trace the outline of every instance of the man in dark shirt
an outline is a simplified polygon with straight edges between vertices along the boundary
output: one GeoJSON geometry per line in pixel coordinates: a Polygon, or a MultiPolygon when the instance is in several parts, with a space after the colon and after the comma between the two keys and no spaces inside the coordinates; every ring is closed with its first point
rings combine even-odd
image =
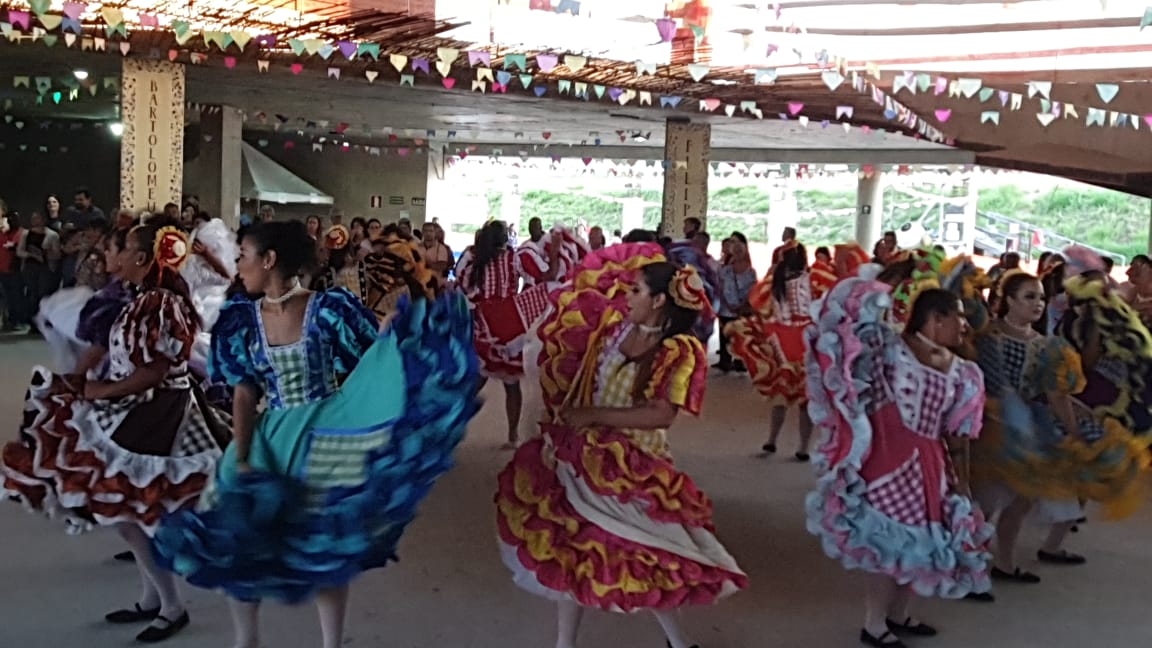
{"type": "Polygon", "coordinates": [[[62,219],[62,226],[72,225],[76,230],[83,231],[87,229],[90,221],[96,218],[106,220],[104,213],[100,208],[95,206],[89,190],[85,188],[78,188],[74,194],[74,203],[65,213],[62,219]]]}

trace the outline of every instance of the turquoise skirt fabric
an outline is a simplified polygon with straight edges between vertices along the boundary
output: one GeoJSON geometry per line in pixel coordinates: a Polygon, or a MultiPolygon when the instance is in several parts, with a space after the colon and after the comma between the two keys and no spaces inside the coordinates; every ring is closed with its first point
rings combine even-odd
{"type": "Polygon", "coordinates": [[[344,586],[362,572],[396,559],[396,544],[437,478],[452,466],[452,454],[479,405],[475,397],[479,366],[472,344],[472,322],[462,296],[446,296],[434,302],[420,301],[405,306],[390,328],[370,348],[340,390],[321,402],[263,413],[254,431],[248,473],[236,473],[234,448],[229,448],[219,466],[215,491],[207,496],[207,509],[177,513],[163,521],[153,540],[158,562],[197,586],[223,590],[238,600],[255,601],[270,598],[292,603],[307,599],[320,589],[344,586]]]}

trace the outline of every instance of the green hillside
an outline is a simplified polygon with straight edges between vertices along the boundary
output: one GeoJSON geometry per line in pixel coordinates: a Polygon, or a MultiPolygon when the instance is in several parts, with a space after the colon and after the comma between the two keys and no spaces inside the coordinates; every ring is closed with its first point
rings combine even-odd
{"type": "MultiPolygon", "coordinates": [[[[1106,190],[1058,188],[1045,192],[1028,193],[1013,185],[981,189],[978,204],[979,211],[997,213],[1024,221],[1092,246],[1130,257],[1147,251],[1150,207],[1150,200],[1106,190]]],[[[644,210],[644,227],[655,229],[659,221],[661,196],[659,191],[617,191],[596,197],[582,187],[570,187],[563,191],[536,189],[523,193],[520,229],[526,231],[528,219],[536,215],[546,223],[581,218],[610,232],[621,227],[622,207],[616,198],[639,197],[652,204],[644,210]]],[[[810,246],[833,244],[854,238],[855,191],[797,190],[796,195],[798,212],[814,214],[798,223],[804,239],[810,246]]],[[[714,189],[710,196],[709,210],[749,215],[745,217],[714,217],[709,220],[709,230],[718,233],[741,231],[752,240],[762,242],[776,241],[780,233],[767,231],[764,217],[770,210],[769,194],[755,185],[714,189]]],[[[883,229],[894,229],[922,215],[921,207],[901,208],[909,199],[891,188],[886,188],[883,229]]],[[[502,194],[498,191],[488,191],[489,217],[500,217],[502,194]]],[[[916,187],[921,193],[935,193],[930,187],[916,187]]],[[[463,225],[462,230],[473,229],[471,225],[463,225]]]]}

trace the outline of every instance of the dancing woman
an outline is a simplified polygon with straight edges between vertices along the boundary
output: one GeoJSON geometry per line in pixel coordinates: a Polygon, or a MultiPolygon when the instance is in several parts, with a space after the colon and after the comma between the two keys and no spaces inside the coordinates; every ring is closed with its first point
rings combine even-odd
{"type": "Polygon", "coordinates": [[[178,596],[172,575],[158,568],[152,557],[149,539],[163,515],[196,504],[227,439],[227,430],[198,395],[188,369],[188,360],[200,322],[178,271],[188,251],[186,235],[172,227],[140,226],[114,239],[115,262],[121,276],[131,284],[135,298],[117,314],[107,340],[109,369],[106,380],[65,379],[37,366],[30,386],[22,442],[6,445],[3,454],[4,491],[30,508],[64,520],[72,532],[86,531],[96,525],[115,527],[133,550],[141,577],[142,593],[135,606],[106,615],[110,623],[152,622],[136,639],[147,643],[165,640],[187,625],[190,620],[178,596]]]}
{"type": "MultiPolygon", "coordinates": [[[[522,293],[519,289],[524,273],[515,253],[508,245],[508,228],[500,221],[493,221],[486,224],[479,234],[472,254],[462,258],[455,271],[459,284],[474,307],[475,346],[480,359],[483,378],[500,380],[504,386],[508,436],[505,449],[515,448],[519,439],[518,431],[523,405],[523,395],[520,382],[524,374],[523,349],[527,335],[536,321],[547,309],[549,284],[537,283],[522,293]]],[[[562,246],[555,233],[550,250],[549,268],[558,268],[562,246]]]]}
{"type": "Polygon", "coordinates": [[[747,578],[714,535],[711,501],[671,461],[666,433],[680,412],[700,413],[707,373],[706,352],[692,333],[693,324],[709,304],[696,271],[664,262],[658,246],[623,244],[590,254],[569,289],[555,295],[556,312],[546,320],[540,334],[545,343],[540,365],[546,401],[554,422],[543,425],[543,435],[524,444],[500,475],[496,502],[501,556],[521,587],[557,602],[559,609],[557,648],[574,648],[583,607],[616,612],[652,611],[673,648],[690,648],[693,644],[680,625],[676,611],[686,604],[709,604],[746,586],[747,578]]]}
{"type": "Polygon", "coordinates": [[[994,531],[961,488],[944,437],[975,438],[980,430],[984,386],[979,368],[947,350],[962,341],[966,326],[958,297],[942,289],[925,289],[915,298],[902,336],[884,320],[891,304],[890,287],[872,279],[877,269],[862,268],[860,277],[841,281],[822,304],[820,314],[808,337],[809,410],[815,423],[829,435],[817,452],[817,461],[824,472],[807,501],[809,531],[820,538],[825,553],[848,568],[868,572],[862,643],[877,647],[897,648],[904,645],[896,634],[932,636],[937,630],[915,619],[908,609],[912,594],[956,598],[990,589],[987,543],[994,531]]]}
{"type": "Polygon", "coordinates": [[[316,246],[300,222],[268,222],[253,227],[243,237],[238,268],[246,293],[263,297],[228,301],[214,330],[210,372],[235,388],[233,418],[235,439],[218,466],[215,490],[206,494],[203,510],[182,512],[165,520],[153,542],[160,562],[198,586],[223,589],[230,597],[238,648],[258,647],[258,605],[266,597],[291,602],[316,598],[325,648],[342,645],[349,584],[360,573],[394,559],[397,541],[437,477],[450,467],[452,453],[477,405],[467,394],[474,393],[477,374],[468,314],[462,299],[449,297],[434,303],[419,295],[379,334],[377,317],[346,290],[316,293],[300,287],[299,272],[314,262],[316,246]],[[268,407],[260,414],[257,408],[262,398],[268,407]]]}
{"type": "Polygon", "coordinates": [[[783,250],[771,274],[753,289],[750,301],[755,312],[750,316],[739,319],[726,328],[732,342],[732,353],[740,357],[748,369],[756,387],[771,405],[770,436],[761,449],[768,454],[774,453],[789,410],[795,408],[799,417],[800,441],[795,457],[800,462],[808,461],[812,424],[805,407],[808,400],[805,378],[804,347],[804,330],[812,322],[809,312],[812,301],[812,277],[808,269],[806,250],[802,244],[795,243],[783,250]]]}

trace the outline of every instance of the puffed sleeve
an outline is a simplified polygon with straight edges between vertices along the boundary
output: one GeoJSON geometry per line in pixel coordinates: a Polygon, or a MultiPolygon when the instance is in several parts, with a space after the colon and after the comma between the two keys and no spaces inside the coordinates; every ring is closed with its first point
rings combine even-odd
{"type": "Polygon", "coordinates": [[[318,294],[317,316],[325,341],[332,349],[335,371],[339,374],[348,374],[354,369],[363,355],[379,336],[379,323],[374,313],[365,306],[360,300],[347,290],[340,288],[318,294]]]}
{"type": "Polygon", "coordinates": [[[222,308],[212,332],[211,347],[208,369],[211,382],[223,383],[233,387],[245,384],[264,390],[264,382],[256,365],[252,350],[254,342],[259,334],[254,302],[239,294],[231,298],[222,308]]]}
{"type": "Polygon", "coordinates": [[[708,367],[706,356],[703,346],[696,337],[689,335],[679,335],[664,341],[662,348],[654,360],[652,377],[645,391],[646,399],[665,401],[693,415],[699,415],[703,405],[708,367]]]}
{"type": "Polygon", "coordinates": [[[143,366],[164,358],[174,364],[186,362],[190,356],[198,326],[194,321],[190,305],[174,293],[160,288],[140,295],[128,306],[129,312],[126,318],[127,328],[125,337],[131,361],[137,366],[143,366]]]}
{"type": "Polygon", "coordinates": [[[985,389],[982,371],[976,363],[958,359],[952,378],[955,397],[945,416],[945,432],[953,436],[964,438],[978,438],[982,428],[985,397],[985,389]]]}
{"type": "Polygon", "coordinates": [[[1027,380],[1037,394],[1056,392],[1067,394],[1077,394],[1083,391],[1086,386],[1086,379],[1082,367],[1081,357],[1068,341],[1060,337],[1050,336],[1037,343],[1036,361],[1030,364],[1031,370],[1027,380]]]}

